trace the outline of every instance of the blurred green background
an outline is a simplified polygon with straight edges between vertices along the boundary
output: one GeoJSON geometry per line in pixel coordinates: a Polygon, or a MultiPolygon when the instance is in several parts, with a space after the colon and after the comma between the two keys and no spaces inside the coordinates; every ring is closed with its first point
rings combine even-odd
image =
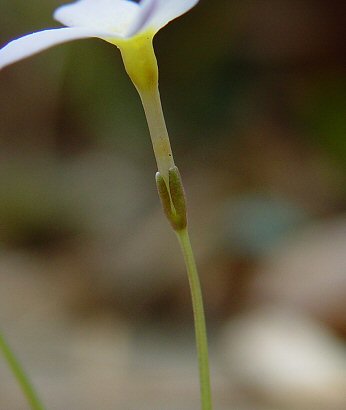
{"type": "MultiPolygon", "coordinates": [[[[215,401],[217,410],[306,410],[345,409],[346,376],[344,343],[346,333],[346,147],[345,2],[334,0],[201,0],[197,8],[160,31],[154,41],[160,68],[161,95],[176,161],[184,178],[189,204],[191,233],[203,283],[210,335],[215,401]]],[[[154,182],[155,162],[140,101],[124,70],[118,50],[103,41],[92,39],[62,45],[3,70],[0,74],[0,324],[37,385],[49,409],[151,409],[198,410],[198,391],[190,301],[184,268],[175,239],[162,215],[154,182]]],[[[50,0],[0,0],[0,44],[38,29],[60,26],[51,17],[53,10],[63,2],[50,0]]],[[[0,363],[0,409],[23,410],[26,405],[4,363],[0,363]]]]}

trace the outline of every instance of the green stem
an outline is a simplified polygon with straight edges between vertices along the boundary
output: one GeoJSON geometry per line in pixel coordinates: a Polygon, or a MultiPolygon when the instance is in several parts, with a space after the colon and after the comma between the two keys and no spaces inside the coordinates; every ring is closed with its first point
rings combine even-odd
{"type": "Polygon", "coordinates": [[[126,70],[140,95],[146,116],[158,169],[156,176],[156,181],[160,198],[167,217],[177,235],[183,253],[188,275],[192,298],[195,326],[196,339],[199,367],[202,410],[212,410],[207,337],[201,287],[187,228],[185,197],[183,187],[178,169],[175,165],[161,103],[158,85],[158,68],[152,42],[154,33],[147,32],[128,41],[117,43],[121,51],[126,70]]]}
{"type": "Polygon", "coordinates": [[[212,405],[210,381],[210,375],[208,353],[208,347],[206,326],[201,287],[193,252],[187,228],[186,228],[176,232],[183,254],[186,266],[191,292],[195,326],[195,332],[199,365],[200,385],[201,394],[202,410],[212,410],[212,405]]]}
{"type": "Polygon", "coordinates": [[[9,346],[0,332],[0,350],[3,354],[6,360],[23,392],[32,410],[45,410],[33,386],[25,372],[9,346]]]}

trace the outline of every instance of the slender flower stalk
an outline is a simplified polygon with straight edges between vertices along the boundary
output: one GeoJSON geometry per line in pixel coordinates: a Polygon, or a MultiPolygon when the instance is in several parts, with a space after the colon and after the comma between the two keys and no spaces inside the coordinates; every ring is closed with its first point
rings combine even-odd
{"type": "Polygon", "coordinates": [[[187,228],[184,229],[176,232],[178,239],[184,258],[187,270],[191,293],[194,314],[195,332],[198,356],[200,379],[200,384],[202,408],[204,410],[212,410],[212,403],[210,383],[210,378],[209,361],[207,335],[204,311],[202,292],[198,273],[192,248],[187,228]]]}
{"type": "MultiPolygon", "coordinates": [[[[11,42],[0,50],[0,69],[55,45],[73,40],[91,37],[97,37],[117,46],[120,50],[126,70],[140,96],[146,116],[158,169],[156,176],[156,182],[163,209],[178,239],[185,261],[191,292],[194,316],[196,340],[199,365],[202,410],[212,410],[207,337],[201,288],[187,227],[187,216],[184,189],[178,169],[175,165],[161,103],[158,82],[159,78],[157,62],[153,46],[153,38],[158,31],[172,20],[190,10],[200,0],[144,0],[137,2],[126,0],[79,0],[75,2],[59,7],[54,14],[55,19],[68,27],[40,31],[23,37],[11,42]]],[[[11,363],[15,363],[14,369],[20,368],[12,358],[11,363]]],[[[10,357],[9,350],[5,348],[4,352],[10,357]]],[[[37,410],[43,407],[32,407],[37,410]]],[[[24,386],[31,386],[27,382],[24,386]]],[[[36,396],[31,394],[30,399],[36,396]]]]}
{"type": "Polygon", "coordinates": [[[125,46],[118,42],[118,46],[121,51],[125,67],[140,96],[146,116],[158,169],[156,179],[159,195],[166,215],[177,236],[183,254],[188,276],[193,308],[200,380],[201,400],[202,410],[212,410],[208,347],[206,326],[201,287],[194,256],[187,227],[187,213],[184,189],[178,168],[175,165],[167,129],[162,108],[158,85],[158,68],[152,44],[152,37],[150,32],[143,35],[138,39],[134,38],[131,42],[124,42],[125,46]]]}
{"type": "Polygon", "coordinates": [[[193,251],[190,240],[187,225],[187,213],[184,189],[178,168],[175,166],[169,170],[169,180],[168,185],[159,172],[155,175],[159,194],[164,211],[172,227],[176,234],[183,254],[188,276],[193,307],[195,331],[199,368],[200,387],[201,395],[201,406],[202,410],[212,410],[212,404],[209,363],[208,346],[206,325],[201,287],[193,251]]]}
{"type": "Polygon", "coordinates": [[[0,332],[0,349],[18,383],[21,388],[23,393],[27,399],[28,402],[32,410],[44,410],[43,404],[41,402],[29,378],[25,372],[23,368],[8,344],[0,332]]]}

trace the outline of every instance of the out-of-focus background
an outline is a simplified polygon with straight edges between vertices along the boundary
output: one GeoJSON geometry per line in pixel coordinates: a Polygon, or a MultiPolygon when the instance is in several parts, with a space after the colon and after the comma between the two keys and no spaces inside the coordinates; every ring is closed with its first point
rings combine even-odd
{"type": "MultiPolygon", "coordinates": [[[[345,357],[346,311],[346,149],[345,2],[336,0],[202,0],[195,9],[158,33],[155,43],[160,67],[161,93],[176,160],[183,174],[189,203],[191,233],[204,290],[210,340],[213,390],[216,410],[342,410],[346,408],[346,361],[345,357]]],[[[123,68],[117,49],[99,40],[84,40],[60,46],[0,72],[0,327],[30,374],[48,409],[191,410],[199,409],[198,382],[191,308],[187,281],[178,246],[162,214],[154,183],[155,163],[139,99],[123,68]]],[[[0,44],[31,31],[58,26],[50,16],[61,0],[0,0],[0,44]]],[[[4,361],[0,357],[0,409],[25,410],[27,405],[4,361]]]]}

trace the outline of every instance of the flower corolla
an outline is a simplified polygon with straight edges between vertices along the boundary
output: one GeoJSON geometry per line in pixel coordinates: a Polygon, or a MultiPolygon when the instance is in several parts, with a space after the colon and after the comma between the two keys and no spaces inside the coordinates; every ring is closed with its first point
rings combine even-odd
{"type": "Polygon", "coordinates": [[[172,20],[190,10],[200,0],[142,0],[138,2],[127,0],[80,0],[61,6],[54,13],[54,19],[61,23],[66,27],[43,30],[26,35],[9,43],[0,50],[0,69],[56,45],[70,41],[79,39],[96,37],[114,44],[135,38],[146,33],[152,37],[163,27],[172,20]]]}

